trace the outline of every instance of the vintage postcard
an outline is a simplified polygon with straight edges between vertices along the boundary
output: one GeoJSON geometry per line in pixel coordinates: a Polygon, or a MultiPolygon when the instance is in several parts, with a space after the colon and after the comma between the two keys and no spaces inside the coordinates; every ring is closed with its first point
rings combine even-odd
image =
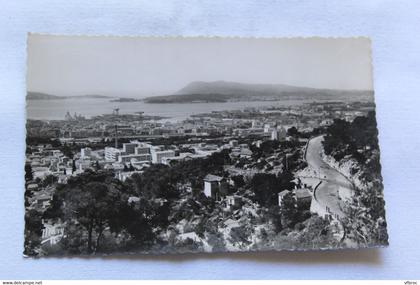
{"type": "Polygon", "coordinates": [[[27,66],[25,196],[25,234],[24,255],[33,257],[67,255],[143,254],[358,248],[388,245],[372,78],[370,39],[364,38],[222,38],[61,36],[29,34],[27,66]]]}

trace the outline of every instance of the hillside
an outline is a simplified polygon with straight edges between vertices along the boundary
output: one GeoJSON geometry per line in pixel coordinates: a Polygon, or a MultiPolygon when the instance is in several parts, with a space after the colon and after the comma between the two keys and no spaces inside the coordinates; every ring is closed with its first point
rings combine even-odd
{"type": "Polygon", "coordinates": [[[257,94],[277,94],[287,92],[308,92],[313,91],[318,89],[307,88],[292,86],[280,84],[249,84],[234,82],[220,81],[208,82],[198,81],[194,81],[189,84],[177,92],[177,94],[191,94],[202,93],[207,94],[211,93],[228,94],[242,94],[243,96],[257,94]]]}
{"type": "Polygon", "coordinates": [[[27,92],[27,96],[26,99],[29,100],[50,100],[65,99],[65,97],[62,97],[48,94],[44,93],[36,92],[27,92]]]}
{"type": "Polygon", "coordinates": [[[373,99],[373,91],[319,89],[278,84],[246,84],[242,83],[221,81],[209,82],[196,81],[189,84],[172,95],[162,96],[148,97],[143,100],[147,103],[184,103],[207,102],[245,101],[267,101],[290,100],[303,100],[310,99],[314,100],[337,99],[373,99]]]}
{"type": "Polygon", "coordinates": [[[148,97],[143,100],[147,103],[217,103],[217,102],[221,103],[226,102],[233,99],[241,99],[241,97],[239,96],[223,94],[213,93],[194,93],[192,94],[182,94],[176,95],[160,96],[148,97]]]}
{"type": "Polygon", "coordinates": [[[88,98],[92,99],[111,98],[111,97],[103,95],[90,94],[77,96],[58,96],[44,93],[40,92],[33,92],[29,91],[28,90],[26,99],[29,100],[60,100],[64,99],[73,98],[88,99],[88,98]]]}

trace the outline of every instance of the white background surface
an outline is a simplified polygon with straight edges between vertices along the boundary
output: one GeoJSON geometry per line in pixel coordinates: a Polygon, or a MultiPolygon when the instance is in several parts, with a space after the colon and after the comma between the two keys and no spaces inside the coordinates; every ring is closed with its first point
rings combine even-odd
{"type": "Polygon", "coordinates": [[[0,0],[0,94],[1,98],[0,139],[0,279],[56,279],[83,278],[106,279],[176,278],[329,279],[355,278],[360,279],[407,279],[420,278],[420,206],[419,168],[420,156],[420,129],[419,124],[420,96],[420,4],[416,1],[187,1],[14,1],[0,0]],[[200,35],[273,37],[290,36],[370,36],[373,42],[374,81],[384,182],[390,246],[384,249],[330,252],[306,252],[258,253],[156,257],[106,258],[52,258],[36,260],[24,259],[21,254],[23,248],[24,186],[23,180],[25,123],[25,84],[26,32],[63,34],[118,35],[176,35],[195,36],[200,35]]]}

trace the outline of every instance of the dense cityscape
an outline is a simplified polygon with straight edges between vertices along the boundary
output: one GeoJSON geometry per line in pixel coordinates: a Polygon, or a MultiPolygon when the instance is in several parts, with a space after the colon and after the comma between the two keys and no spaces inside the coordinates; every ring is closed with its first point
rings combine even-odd
{"type": "Polygon", "coordinates": [[[80,114],[63,114],[63,120],[27,120],[26,181],[25,204],[26,208],[25,255],[32,256],[71,254],[104,254],[114,252],[154,253],[171,252],[201,252],[366,247],[387,244],[386,225],[384,216],[374,104],[370,102],[318,101],[289,107],[266,107],[212,112],[193,115],[182,121],[172,121],[168,118],[146,115],[142,112],[127,114],[116,108],[108,114],[87,118],[80,114]]]}

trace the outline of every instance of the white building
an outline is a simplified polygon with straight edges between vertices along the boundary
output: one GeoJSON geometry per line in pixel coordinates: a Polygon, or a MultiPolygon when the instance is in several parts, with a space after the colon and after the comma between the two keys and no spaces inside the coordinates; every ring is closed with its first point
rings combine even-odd
{"type": "Polygon", "coordinates": [[[198,154],[184,153],[180,153],[179,156],[170,157],[166,157],[162,158],[162,164],[171,165],[171,163],[178,161],[182,161],[192,159],[199,158],[203,158],[208,156],[205,154],[198,154]]]}
{"type": "Polygon", "coordinates": [[[261,126],[261,123],[260,122],[256,120],[252,120],[251,125],[252,128],[257,128],[261,126]]]}
{"type": "Polygon", "coordinates": [[[295,191],[295,195],[297,202],[298,206],[302,206],[307,205],[310,207],[311,202],[313,197],[310,190],[307,188],[302,188],[300,189],[296,189],[295,191]]]}
{"type": "Polygon", "coordinates": [[[82,171],[87,170],[85,169],[91,168],[91,161],[89,160],[77,160],[75,163],[77,168],[82,171]]]}
{"type": "Polygon", "coordinates": [[[233,209],[241,206],[242,202],[242,198],[239,196],[233,195],[229,195],[231,196],[226,196],[226,204],[228,208],[233,209]]]}
{"type": "Polygon", "coordinates": [[[230,140],[229,143],[231,147],[237,147],[238,145],[238,140],[230,140]]]}
{"type": "Polygon", "coordinates": [[[120,154],[121,154],[121,150],[118,149],[113,147],[105,147],[105,160],[110,161],[117,161],[120,154]]]}
{"type": "Polygon", "coordinates": [[[152,158],[152,162],[155,163],[163,163],[162,160],[163,158],[170,157],[175,157],[175,152],[171,150],[167,150],[161,151],[152,150],[151,154],[152,158]]]}
{"type": "Polygon", "coordinates": [[[135,154],[135,149],[138,145],[139,144],[135,142],[131,142],[129,143],[123,143],[123,148],[122,152],[128,155],[131,154],[135,154]]]}
{"type": "Polygon", "coordinates": [[[277,140],[279,139],[277,130],[278,129],[274,128],[271,133],[271,140],[277,140]]]}
{"type": "Polygon", "coordinates": [[[142,143],[138,143],[136,148],[135,149],[135,154],[150,154],[151,150],[151,146],[152,147],[150,144],[142,143]]]}
{"type": "Polygon", "coordinates": [[[118,172],[116,175],[117,179],[118,179],[123,182],[128,178],[129,178],[134,174],[139,174],[143,172],[140,171],[132,171],[128,172],[118,172]]]}
{"type": "Polygon", "coordinates": [[[280,140],[285,139],[285,138],[287,134],[287,130],[282,126],[283,127],[277,128],[278,136],[278,137],[280,140]]]}
{"type": "Polygon", "coordinates": [[[43,224],[44,228],[42,230],[42,239],[41,244],[49,243],[50,245],[54,245],[56,244],[61,240],[64,235],[64,225],[60,223],[61,224],[55,224],[45,223],[43,224]]]}
{"type": "Polygon", "coordinates": [[[130,154],[128,155],[120,155],[118,158],[118,162],[123,163],[131,162],[133,158],[134,159],[138,161],[152,161],[152,157],[151,154],[130,154]]]}
{"type": "Polygon", "coordinates": [[[81,157],[82,159],[87,158],[91,156],[91,150],[92,152],[91,148],[87,147],[86,148],[82,148],[81,151],[81,157]]]}
{"type": "Polygon", "coordinates": [[[204,192],[205,196],[211,198],[215,200],[219,200],[222,193],[220,192],[225,192],[223,191],[227,189],[222,189],[226,187],[227,187],[223,177],[218,176],[210,174],[208,174],[204,179],[204,192]]]}
{"type": "Polygon", "coordinates": [[[269,133],[271,129],[271,128],[270,124],[265,124],[264,127],[264,133],[269,133]]]}
{"type": "Polygon", "coordinates": [[[278,193],[278,205],[281,206],[282,201],[284,197],[285,196],[290,193],[292,192],[288,190],[283,190],[285,191],[280,191],[282,192],[278,193]]]}
{"type": "Polygon", "coordinates": [[[285,138],[286,136],[287,132],[284,127],[278,128],[279,127],[274,127],[271,133],[271,140],[281,140],[285,138]]]}
{"type": "Polygon", "coordinates": [[[262,140],[257,140],[255,143],[256,147],[260,148],[263,142],[262,140]]]}

